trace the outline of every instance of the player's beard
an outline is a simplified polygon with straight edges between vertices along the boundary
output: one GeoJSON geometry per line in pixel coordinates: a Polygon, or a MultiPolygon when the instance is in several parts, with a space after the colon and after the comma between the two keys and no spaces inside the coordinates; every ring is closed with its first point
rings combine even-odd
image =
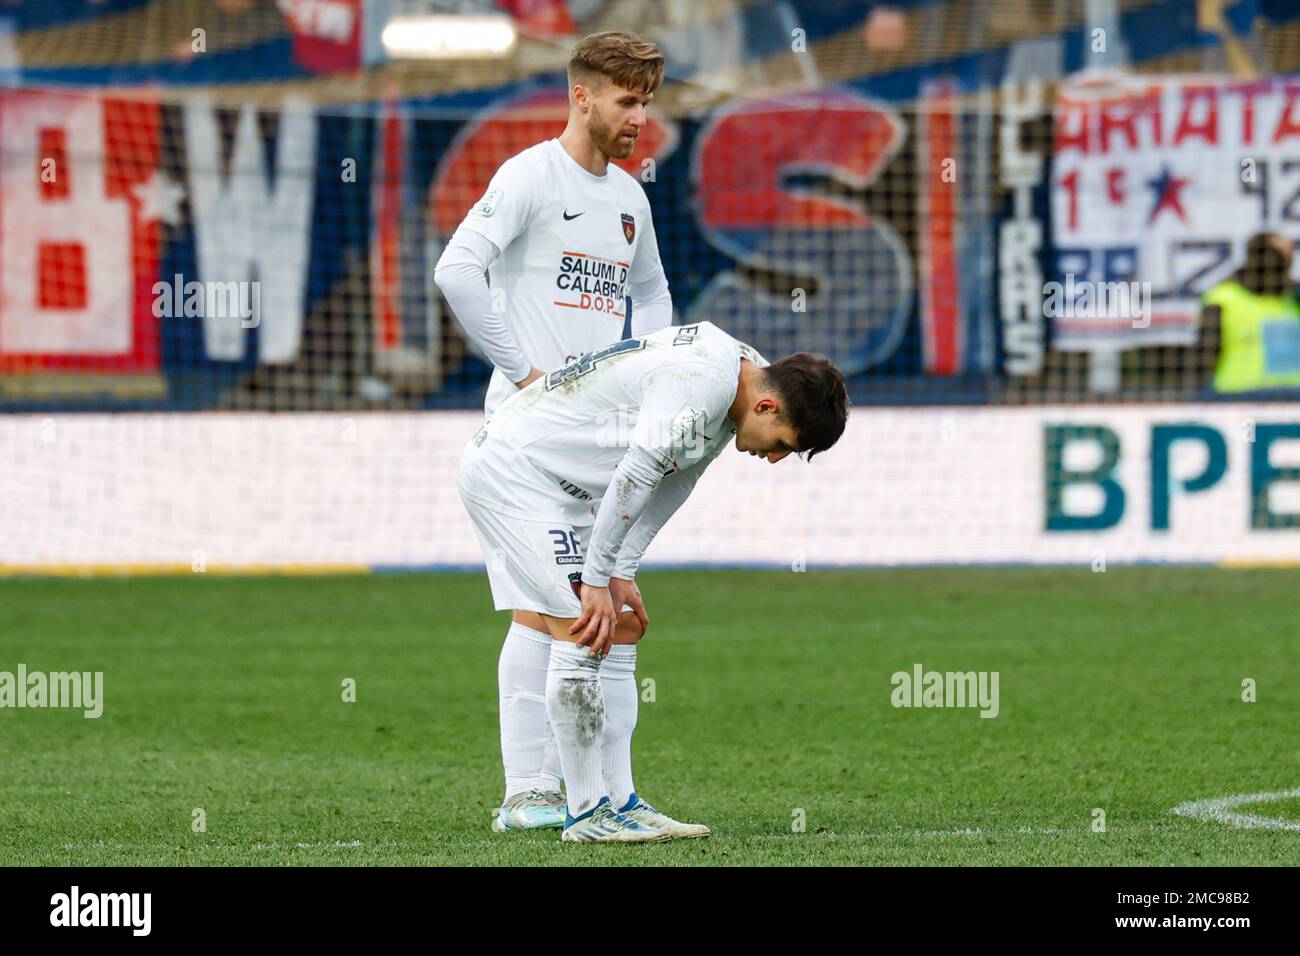
{"type": "Polygon", "coordinates": [[[630,156],[635,147],[635,140],[627,142],[613,132],[600,113],[598,108],[593,101],[587,126],[588,132],[594,144],[610,159],[625,159],[630,156]]]}

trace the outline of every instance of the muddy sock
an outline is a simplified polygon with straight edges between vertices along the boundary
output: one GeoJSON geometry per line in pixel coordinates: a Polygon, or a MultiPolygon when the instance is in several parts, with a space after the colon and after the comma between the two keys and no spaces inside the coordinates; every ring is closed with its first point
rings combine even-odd
{"type": "Polygon", "coordinates": [[[546,686],[547,714],[557,742],[566,785],[569,814],[575,818],[593,809],[607,793],[602,772],[602,743],[605,721],[605,705],[599,674],[602,658],[589,655],[587,648],[563,641],[556,641],[552,644],[546,686]]]}

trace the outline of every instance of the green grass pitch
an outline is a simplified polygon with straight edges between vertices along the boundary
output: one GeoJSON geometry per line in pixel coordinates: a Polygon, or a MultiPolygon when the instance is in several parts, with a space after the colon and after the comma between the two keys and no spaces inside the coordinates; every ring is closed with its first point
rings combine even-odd
{"type": "MultiPolygon", "coordinates": [[[[501,790],[494,669],[509,616],[492,611],[483,574],[242,578],[238,577],[0,581],[0,671],[103,670],[105,710],[97,721],[70,710],[0,709],[0,865],[739,864],[1289,864],[1300,860],[1300,831],[1239,828],[1172,815],[1184,801],[1300,787],[1300,640],[1294,571],[1143,567],[1109,569],[970,569],[647,572],[641,576],[652,628],[641,648],[638,680],[653,679],[653,702],[642,702],[633,759],[639,792],[671,814],[714,827],[713,840],[642,847],[583,847],[560,844],[557,831],[496,835],[487,826],[501,790]],[[893,708],[890,675],[918,662],[935,671],[999,671],[1000,714],[983,720],[974,710],[893,708]],[[1257,702],[1240,699],[1246,676],[1257,681],[1257,702]],[[343,679],[356,679],[356,703],[342,701],[343,679]],[[1105,810],[1106,832],[1093,832],[1094,808],[1105,810]],[[206,814],[206,832],[191,829],[195,807],[206,814]]],[[[1300,801],[1239,809],[1293,821],[1300,819],[1300,801]]]]}

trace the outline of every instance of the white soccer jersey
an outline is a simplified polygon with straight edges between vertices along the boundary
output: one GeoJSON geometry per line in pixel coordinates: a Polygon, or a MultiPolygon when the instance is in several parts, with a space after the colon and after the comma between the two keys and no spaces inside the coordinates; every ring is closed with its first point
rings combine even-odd
{"type": "Polygon", "coordinates": [[[640,339],[629,339],[580,356],[578,360],[549,374],[507,399],[467,444],[462,455],[459,477],[462,496],[498,513],[536,521],[552,520],[578,526],[592,524],[617,468],[632,445],[650,452],[664,480],[655,488],[654,497],[664,499],[660,507],[644,512],[619,558],[619,576],[631,577],[648,542],[690,491],[702,470],[730,443],[736,427],[726,416],[736,396],[742,355],[762,368],[770,363],[755,350],[706,321],[694,325],[669,327],[640,339]]]}
{"type": "MultiPolygon", "coordinates": [[[[569,156],[557,138],[527,148],[501,165],[482,199],[472,208],[460,226],[488,239],[502,252],[488,272],[494,302],[530,363],[543,370],[558,368],[571,358],[621,339],[625,316],[625,295],[631,291],[639,307],[641,294],[663,300],[668,294],[647,198],[639,182],[612,162],[603,177],[590,173],[569,156]]],[[[644,334],[671,323],[671,304],[666,310],[634,309],[633,335],[644,334]]],[[[517,388],[499,369],[494,368],[485,405],[489,414],[517,388]]]]}

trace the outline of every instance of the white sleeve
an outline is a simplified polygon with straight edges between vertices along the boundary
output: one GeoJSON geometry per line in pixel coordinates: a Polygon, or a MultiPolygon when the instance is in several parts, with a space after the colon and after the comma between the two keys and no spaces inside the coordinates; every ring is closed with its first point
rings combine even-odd
{"type": "Polygon", "coordinates": [[[526,378],[533,366],[520,347],[501,315],[494,310],[486,272],[500,254],[499,248],[485,236],[461,226],[452,236],[435,267],[434,280],[466,334],[488,358],[512,383],[526,378]]]}
{"type": "Polygon", "coordinates": [[[504,251],[512,241],[529,227],[536,217],[539,206],[539,191],[546,186],[540,182],[539,169],[522,156],[515,156],[503,163],[492,178],[484,195],[469,211],[460,225],[460,229],[472,231],[488,239],[500,250],[504,251]]]}
{"type": "MultiPolygon", "coordinates": [[[[645,514],[656,489],[664,478],[691,466],[707,455],[708,438],[700,433],[706,423],[723,415],[734,395],[725,378],[713,363],[701,360],[666,364],[647,373],[643,380],[641,402],[629,446],[601,500],[586,552],[582,582],[593,586],[606,587],[630,531],[645,514]]],[[[638,556],[663,524],[648,528],[638,556]]]]}
{"type": "Polygon", "coordinates": [[[632,336],[638,338],[668,326],[672,324],[673,314],[671,295],[659,252],[652,217],[646,214],[646,231],[639,243],[629,271],[628,290],[633,301],[632,336]]]}
{"type": "Polygon", "coordinates": [[[623,543],[629,531],[644,512],[661,478],[657,460],[651,451],[632,445],[620,462],[600,504],[587,548],[581,582],[596,587],[607,587],[623,543]]]}
{"type": "Polygon", "coordinates": [[[620,549],[612,576],[629,580],[634,578],[639,568],[641,559],[649,545],[659,531],[688,498],[697,481],[709,464],[722,450],[721,446],[706,458],[693,466],[663,478],[655,489],[648,503],[626,536],[620,549]]]}

